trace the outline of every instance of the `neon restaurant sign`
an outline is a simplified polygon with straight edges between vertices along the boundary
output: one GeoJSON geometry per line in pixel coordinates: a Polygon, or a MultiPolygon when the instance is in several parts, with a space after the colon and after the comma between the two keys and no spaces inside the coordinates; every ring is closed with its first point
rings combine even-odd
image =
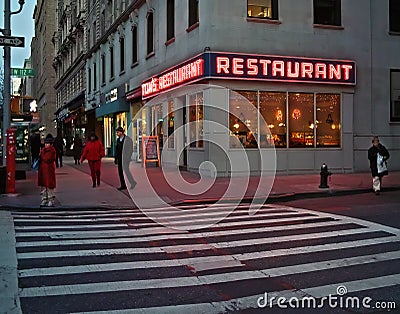
{"type": "Polygon", "coordinates": [[[257,55],[229,53],[205,52],[165,71],[147,80],[142,83],[142,95],[143,99],[149,98],[182,85],[195,82],[204,79],[237,79],[281,82],[314,83],[347,85],[356,85],[356,65],[354,61],[344,60],[337,60],[295,57],[264,55],[257,55]]]}

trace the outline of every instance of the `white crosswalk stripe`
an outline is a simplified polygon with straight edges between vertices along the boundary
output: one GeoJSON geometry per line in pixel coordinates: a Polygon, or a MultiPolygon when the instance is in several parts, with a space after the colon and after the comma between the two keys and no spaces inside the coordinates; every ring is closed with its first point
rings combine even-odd
{"type": "MultiPolygon", "coordinates": [[[[51,305],[58,307],[54,312],[97,313],[218,313],[257,308],[257,301],[267,290],[270,297],[296,297],[313,296],[317,298],[336,293],[336,287],[343,285],[352,293],[383,288],[389,289],[400,285],[400,276],[397,270],[381,266],[400,261],[400,230],[363,220],[291,207],[264,205],[256,215],[248,215],[248,206],[242,204],[232,215],[205,230],[186,231],[170,229],[160,226],[136,210],[45,211],[17,211],[13,212],[16,235],[16,244],[19,267],[19,284],[22,309],[29,308],[39,311],[51,305]],[[112,302],[114,296],[119,297],[126,295],[127,302],[112,302]],[[95,301],[97,296],[111,300],[104,303],[95,301]],[[340,273],[341,268],[352,269],[345,276],[340,273]],[[239,295],[234,291],[237,284],[241,287],[239,295]],[[199,295],[198,299],[193,298],[192,289],[199,295]],[[132,293],[140,294],[141,298],[132,298],[132,293]],[[169,297],[160,297],[164,290],[169,297]],[[293,289],[287,289],[288,282],[293,285],[293,289]],[[370,275],[364,269],[371,269],[370,275]]],[[[174,219],[182,224],[192,226],[212,220],[216,212],[230,211],[229,203],[205,207],[198,205],[181,207],[181,212],[171,211],[167,208],[152,209],[154,213],[174,219]]]]}

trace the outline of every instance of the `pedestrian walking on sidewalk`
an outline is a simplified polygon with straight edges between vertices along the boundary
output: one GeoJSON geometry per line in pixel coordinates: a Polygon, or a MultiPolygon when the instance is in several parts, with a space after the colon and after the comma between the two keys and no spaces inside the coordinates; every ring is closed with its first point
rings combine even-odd
{"type": "Polygon", "coordinates": [[[390,155],[388,151],[384,145],[380,144],[378,136],[374,136],[372,140],[372,147],[368,151],[368,158],[370,162],[371,173],[373,178],[373,190],[377,196],[380,194],[382,181],[383,176],[387,175],[388,173],[386,162],[389,159],[390,155]]]}
{"type": "Polygon", "coordinates": [[[41,149],[40,156],[40,163],[38,173],[38,184],[41,188],[41,201],[40,206],[47,206],[49,207],[54,206],[55,195],[54,194],[54,190],[56,186],[56,167],[55,163],[56,157],[56,151],[54,147],[53,148],[54,139],[52,135],[48,134],[45,139],[45,147],[41,149]]]}
{"type": "Polygon", "coordinates": [[[73,149],[74,159],[75,165],[80,164],[80,160],[82,153],[82,148],[83,146],[82,141],[78,134],[76,134],[74,138],[73,145],[73,149]]]}
{"type": "Polygon", "coordinates": [[[131,158],[133,151],[133,142],[131,138],[125,134],[123,127],[118,127],[116,130],[117,137],[118,135],[115,152],[116,150],[114,162],[118,167],[118,173],[120,181],[120,186],[117,190],[123,190],[127,189],[126,182],[125,183],[124,172],[130,184],[130,189],[133,189],[135,187],[136,183],[130,171],[129,166],[131,158]]]}
{"type": "Polygon", "coordinates": [[[87,142],[80,159],[81,164],[87,158],[91,174],[92,182],[92,187],[95,188],[95,187],[100,185],[101,167],[101,159],[105,156],[105,152],[103,144],[99,140],[95,133],[91,133],[89,136],[89,141],[87,142]]]}
{"type": "Polygon", "coordinates": [[[61,134],[60,130],[54,140],[54,146],[56,153],[56,167],[63,167],[62,159],[64,147],[64,143],[61,134]]]}

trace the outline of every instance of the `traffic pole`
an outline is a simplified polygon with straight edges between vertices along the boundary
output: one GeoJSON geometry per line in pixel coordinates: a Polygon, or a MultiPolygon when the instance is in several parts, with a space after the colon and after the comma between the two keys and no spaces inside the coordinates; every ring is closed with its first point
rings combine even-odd
{"type": "MultiPolygon", "coordinates": [[[[2,134],[3,150],[3,165],[7,165],[6,164],[7,130],[9,129],[10,125],[10,91],[11,87],[10,80],[11,79],[10,74],[11,57],[11,53],[10,47],[4,45],[4,81],[3,79],[4,85],[3,108],[3,130],[2,134]]],[[[10,36],[11,32],[10,23],[11,15],[10,4],[10,0],[4,0],[4,25],[3,34],[6,36],[10,36]]]]}

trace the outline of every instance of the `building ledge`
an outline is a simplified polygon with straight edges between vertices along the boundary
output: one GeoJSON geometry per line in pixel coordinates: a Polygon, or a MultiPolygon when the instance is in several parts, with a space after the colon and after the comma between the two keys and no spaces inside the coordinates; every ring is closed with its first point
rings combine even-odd
{"type": "Polygon", "coordinates": [[[342,26],[331,25],[319,24],[313,24],[313,27],[316,28],[325,29],[338,30],[342,30],[345,28],[342,26]]]}
{"type": "Polygon", "coordinates": [[[246,18],[247,22],[259,23],[268,24],[279,25],[283,23],[279,20],[268,19],[262,18],[258,18],[248,17],[246,18]]]}
{"type": "Polygon", "coordinates": [[[175,42],[175,37],[172,38],[165,42],[165,46],[168,46],[175,42]]]}
{"type": "Polygon", "coordinates": [[[188,33],[199,27],[199,22],[197,22],[187,28],[186,31],[188,33]]]}

